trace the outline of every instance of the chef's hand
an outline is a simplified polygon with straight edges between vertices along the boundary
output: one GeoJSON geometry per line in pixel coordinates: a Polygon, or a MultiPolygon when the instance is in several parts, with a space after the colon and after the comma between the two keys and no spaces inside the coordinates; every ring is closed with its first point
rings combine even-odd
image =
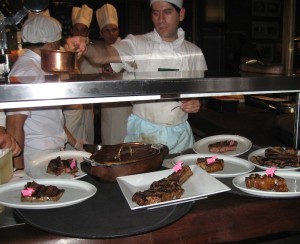
{"type": "Polygon", "coordinates": [[[66,51],[77,52],[77,57],[84,55],[87,49],[87,45],[88,39],[84,37],[76,36],[72,37],[70,37],[65,40],[66,41],[66,45],[65,43],[64,47],[66,51]]]}
{"type": "Polygon", "coordinates": [[[14,157],[19,155],[21,152],[22,151],[19,145],[15,139],[10,135],[6,133],[1,133],[0,136],[0,148],[10,148],[14,157]]]}
{"type": "Polygon", "coordinates": [[[182,99],[184,100],[180,100],[182,104],[181,105],[180,107],[184,112],[189,113],[196,113],[200,110],[201,106],[200,100],[198,99],[182,99]]]}
{"type": "Polygon", "coordinates": [[[74,146],[75,149],[81,151],[85,151],[83,147],[83,141],[79,139],[76,139],[76,142],[74,146]]]}

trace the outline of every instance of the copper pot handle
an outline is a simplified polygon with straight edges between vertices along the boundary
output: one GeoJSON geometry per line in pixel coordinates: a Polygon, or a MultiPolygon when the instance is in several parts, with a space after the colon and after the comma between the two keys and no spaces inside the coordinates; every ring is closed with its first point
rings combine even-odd
{"type": "Polygon", "coordinates": [[[128,147],[130,150],[130,156],[132,156],[133,152],[132,147],[130,146],[122,145],[119,149],[118,153],[116,153],[118,154],[114,156],[114,159],[119,159],[117,160],[121,161],[121,152],[124,147],[128,147]]]}

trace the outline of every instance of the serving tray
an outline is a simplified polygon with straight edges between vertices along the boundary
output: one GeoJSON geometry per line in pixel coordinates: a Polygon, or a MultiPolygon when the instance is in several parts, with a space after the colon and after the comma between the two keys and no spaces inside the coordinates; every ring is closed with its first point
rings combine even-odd
{"type": "Polygon", "coordinates": [[[97,187],[97,193],[92,197],[84,202],[71,206],[53,209],[41,210],[15,209],[15,213],[26,223],[41,230],[56,234],[72,237],[81,238],[111,238],[122,237],[140,234],[152,231],[173,223],[188,213],[195,202],[190,202],[154,209],[144,209],[132,211],[129,207],[118,185],[119,184],[107,184],[97,181],[89,175],[79,179],[91,183],[97,187]]]}

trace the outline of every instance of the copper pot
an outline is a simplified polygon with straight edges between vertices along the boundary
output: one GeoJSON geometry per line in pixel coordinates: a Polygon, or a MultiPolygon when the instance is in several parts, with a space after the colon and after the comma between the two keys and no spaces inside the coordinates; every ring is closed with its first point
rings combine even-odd
{"type": "Polygon", "coordinates": [[[67,51],[55,50],[49,50],[41,49],[41,68],[46,72],[50,72],[48,73],[55,72],[73,72],[75,68],[76,53],[67,51]]]}
{"type": "Polygon", "coordinates": [[[159,170],[165,158],[169,152],[169,150],[167,146],[160,144],[156,145],[139,143],[140,142],[133,142],[131,143],[124,143],[116,145],[103,145],[100,150],[91,155],[90,159],[92,162],[85,161],[81,163],[81,169],[86,173],[93,176],[98,180],[105,182],[116,182],[116,177],[136,174],[149,172],[159,170]]]}

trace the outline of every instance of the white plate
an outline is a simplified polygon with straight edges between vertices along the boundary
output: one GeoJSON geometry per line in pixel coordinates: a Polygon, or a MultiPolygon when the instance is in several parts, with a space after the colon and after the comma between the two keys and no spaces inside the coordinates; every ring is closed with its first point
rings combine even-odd
{"type": "Polygon", "coordinates": [[[252,144],[250,140],[244,137],[236,135],[215,135],[217,136],[212,136],[201,139],[198,141],[194,143],[193,148],[194,152],[199,153],[205,153],[210,154],[209,150],[208,145],[219,141],[230,140],[234,140],[238,142],[236,151],[231,151],[224,153],[222,153],[222,155],[233,156],[237,156],[242,154],[250,150],[252,146],[252,144]]]}
{"type": "MultiPolygon", "coordinates": [[[[250,161],[250,158],[253,156],[265,156],[265,150],[268,148],[261,148],[263,149],[259,149],[254,151],[248,155],[248,158],[249,162],[250,162],[258,168],[264,170],[265,170],[270,167],[266,166],[262,166],[254,163],[250,161]]],[[[300,167],[292,167],[288,166],[283,168],[276,167],[276,170],[279,171],[288,171],[299,170],[300,168],[300,167]]],[[[299,152],[298,153],[299,155],[299,152]]]]}
{"type": "MultiPolygon", "coordinates": [[[[275,192],[274,190],[270,191],[264,191],[253,188],[247,188],[245,182],[245,177],[248,177],[251,173],[250,173],[243,175],[238,176],[233,179],[233,185],[242,191],[252,195],[257,195],[257,196],[282,198],[293,197],[299,197],[300,195],[300,172],[290,171],[279,171],[281,172],[276,172],[275,174],[286,179],[287,186],[289,190],[288,192],[275,192]]],[[[267,172],[263,171],[265,172],[253,172],[253,173],[257,173],[261,175],[263,175],[267,172]]]]}
{"type": "Polygon", "coordinates": [[[194,165],[190,166],[194,174],[181,186],[185,191],[181,198],[179,199],[163,202],[144,206],[140,206],[132,201],[132,196],[138,191],[142,191],[147,190],[154,181],[160,180],[168,176],[174,172],[174,169],[165,170],[154,172],[142,174],[133,175],[129,176],[117,177],[117,181],[131,209],[134,210],[144,208],[150,208],[161,207],[184,202],[197,200],[200,198],[204,198],[210,195],[228,191],[231,189],[207,173],[199,167],[194,165]]]}
{"type": "Polygon", "coordinates": [[[63,179],[38,179],[34,180],[39,184],[48,185],[54,185],[61,189],[65,189],[65,191],[61,198],[57,201],[35,202],[21,202],[21,192],[26,184],[32,180],[25,180],[8,183],[0,185],[0,204],[8,207],[24,209],[47,209],[56,208],[73,205],[81,202],[93,196],[97,192],[97,188],[93,185],[89,183],[82,181],[63,179]]]}
{"type": "Polygon", "coordinates": [[[224,169],[221,171],[215,172],[209,174],[217,178],[226,178],[233,177],[253,171],[256,168],[253,164],[246,160],[239,158],[236,157],[217,154],[188,154],[186,155],[182,155],[174,158],[166,164],[166,167],[171,168],[179,161],[181,161],[188,165],[196,165],[197,158],[202,158],[215,156],[219,158],[224,160],[224,169]]]}
{"type": "Polygon", "coordinates": [[[32,162],[30,167],[25,168],[25,173],[29,178],[34,179],[40,179],[45,178],[49,179],[53,178],[58,179],[78,179],[86,175],[81,169],[80,163],[85,160],[82,158],[85,157],[89,158],[91,155],[91,153],[83,151],[76,151],[70,150],[72,151],[61,151],[48,154],[44,156],[40,157],[32,162]],[[58,176],[47,173],[47,167],[51,159],[54,159],[58,157],[59,156],[63,159],[67,159],[72,158],[77,160],[77,165],[79,169],[75,177],[73,175],[69,174],[64,174],[64,173],[58,176]]]}

